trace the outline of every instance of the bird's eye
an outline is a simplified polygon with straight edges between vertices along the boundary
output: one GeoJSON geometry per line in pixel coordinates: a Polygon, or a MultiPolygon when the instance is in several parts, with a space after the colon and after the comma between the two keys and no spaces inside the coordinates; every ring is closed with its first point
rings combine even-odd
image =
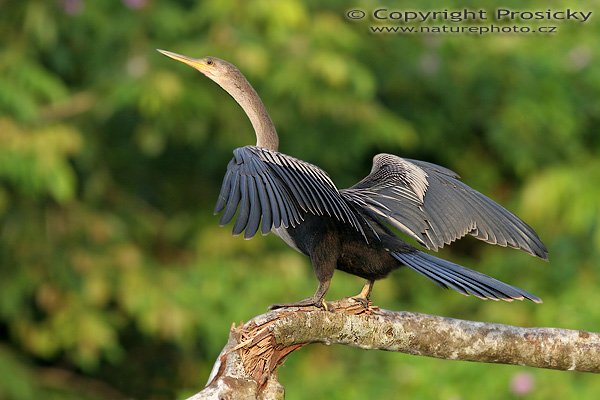
{"type": "Polygon", "coordinates": [[[213,65],[214,63],[215,62],[211,59],[209,59],[206,61],[207,65],[213,65]]]}

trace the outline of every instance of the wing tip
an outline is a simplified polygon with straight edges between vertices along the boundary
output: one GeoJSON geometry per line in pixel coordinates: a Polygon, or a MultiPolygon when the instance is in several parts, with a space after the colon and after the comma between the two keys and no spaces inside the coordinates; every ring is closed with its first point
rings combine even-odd
{"type": "Polygon", "coordinates": [[[543,300],[542,299],[535,296],[534,296],[533,300],[532,298],[528,299],[531,300],[533,302],[537,304],[543,304],[543,300]]]}
{"type": "Polygon", "coordinates": [[[548,250],[544,247],[542,247],[541,251],[535,254],[537,257],[547,262],[549,262],[549,254],[548,250]]]}

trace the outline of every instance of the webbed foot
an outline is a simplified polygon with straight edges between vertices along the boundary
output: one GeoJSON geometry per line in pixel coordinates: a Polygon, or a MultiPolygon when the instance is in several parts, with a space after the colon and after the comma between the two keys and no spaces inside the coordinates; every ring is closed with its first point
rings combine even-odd
{"type": "Polygon", "coordinates": [[[269,310],[273,310],[281,308],[294,307],[315,307],[323,309],[327,311],[328,309],[326,302],[322,298],[318,298],[314,297],[307,298],[296,302],[289,303],[275,304],[269,306],[269,310]]]}
{"type": "Polygon", "coordinates": [[[350,297],[352,299],[360,303],[366,308],[369,308],[369,301],[370,303],[369,297],[373,287],[374,283],[374,281],[370,280],[368,280],[363,287],[361,291],[358,295],[350,297]]]}
{"type": "Polygon", "coordinates": [[[367,298],[358,296],[354,296],[349,298],[359,303],[365,308],[369,308],[369,306],[370,300],[367,298]]]}
{"type": "Polygon", "coordinates": [[[329,287],[330,281],[330,276],[328,279],[324,279],[319,281],[319,286],[317,290],[313,296],[296,302],[279,304],[274,304],[269,307],[269,310],[273,310],[286,307],[312,307],[312,306],[323,309],[328,311],[328,307],[325,301],[324,302],[324,297],[329,287]]]}

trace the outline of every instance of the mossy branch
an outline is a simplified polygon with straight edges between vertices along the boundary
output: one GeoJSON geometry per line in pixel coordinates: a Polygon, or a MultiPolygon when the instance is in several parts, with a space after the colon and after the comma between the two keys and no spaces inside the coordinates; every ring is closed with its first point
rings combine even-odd
{"type": "Polygon", "coordinates": [[[289,353],[309,343],[341,344],[366,349],[377,349],[454,360],[523,365],[542,368],[600,373],[600,334],[581,331],[553,328],[525,328],[499,324],[462,320],[410,312],[393,312],[371,307],[367,309],[350,298],[330,303],[329,311],[312,308],[292,308],[276,310],[256,317],[240,327],[232,326],[228,342],[216,362],[206,387],[188,400],[211,399],[282,399],[285,391],[277,379],[277,368],[289,353]]]}

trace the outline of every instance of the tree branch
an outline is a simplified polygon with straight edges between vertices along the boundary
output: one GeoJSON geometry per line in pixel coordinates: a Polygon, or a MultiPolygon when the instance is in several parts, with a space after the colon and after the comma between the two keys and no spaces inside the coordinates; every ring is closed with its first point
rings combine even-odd
{"type": "Polygon", "coordinates": [[[315,308],[292,308],[276,310],[256,317],[240,327],[232,326],[229,340],[216,362],[206,387],[188,400],[211,399],[283,399],[284,391],[277,379],[277,368],[289,353],[309,343],[340,344],[367,349],[377,349],[445,359],[521,365],[543,368],[600,373],[600,334],[581,331],[553,328],[524,328],[499,324],[461,320],[410,312],[393,312],[371,307],[365,308],[350,298],[330,303],[328,312],[315,308]]]}

